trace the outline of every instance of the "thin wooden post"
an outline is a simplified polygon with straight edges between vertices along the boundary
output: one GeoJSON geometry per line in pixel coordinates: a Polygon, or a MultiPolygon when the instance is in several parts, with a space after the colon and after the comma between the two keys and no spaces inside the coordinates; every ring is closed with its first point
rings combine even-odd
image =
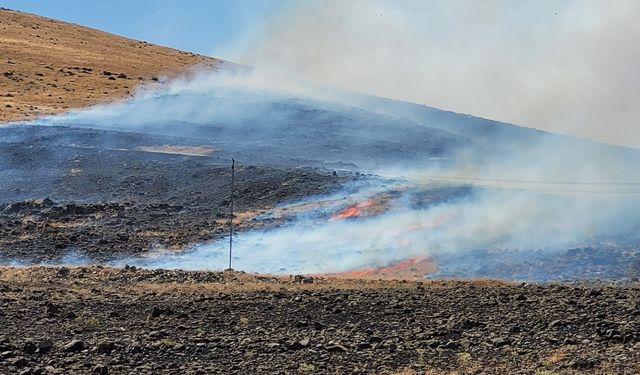
{"type": "Polygon", "coordinates": [[[229,219],[230,229],[229,252],[229,262],[228,269],[232,271],[232,258],[233,240],[234,226],[233,228],[234,208],[234,201],[235,197],[234,193],[235,187],[235,161],[232,157],[231,175],[232,173],[231,190],[231,194],[230,215],[229,219]]]}

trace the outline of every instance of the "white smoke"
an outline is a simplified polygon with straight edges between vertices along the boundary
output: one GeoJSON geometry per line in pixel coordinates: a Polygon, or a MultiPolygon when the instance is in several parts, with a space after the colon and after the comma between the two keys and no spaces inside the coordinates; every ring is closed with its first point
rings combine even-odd
{"type": "MultiPolygon", "coordinates": [[[[572,247],[593,246],[621,239],[624,245],[638,220],[640,173],[637,168],[640,152],[548,134],[530,135],[526,130],[514,128],[518,135],[512,144],[493,145],[490,137],[486,141],[497,150],[476,146],[476,139],[468,139],[445,153],[441,161],[432,161],[427,150],[433,142],[458,138],[430,127],[438,123],[421,122],[421,116],[406,115],[412,119],[402,118],[403,106],[393,109],[394,115],[372,115],[374,98],[348,100],[349,95],[298,83],[273,83],[259,73],[232,77],[204,73],[192,80],[176,81],[156,91],[146,92],[126,102],[102,106],[40,120],[44,124],[84,125],[148,132],[173,126],[173,134],[198,137],[221,149],[256,153],[265,161],[276,151],[291,159],[305,158],[316,152],[327,161],[339,160],[357,165],[360,171],[381,175],[363,188],[348,188],[335,200],[361,201],[381,191],[400,188],[403,192],[384,215],[354,220],[331,221],[325,216],[338,210],[338,206],[325,209],[324,216],[314,213],[302,215],[280,228],[239,233],[235,246],[235,267],[247,271],[274,273],[303,273],[338,272],[373,266],[382,266],[411,257],[464,254],[477,249],[507,249],[524,254],[534,249],[554,255],[572,247]],[[411,204],[411,194],[431,189],[471,185],[470,193],[453,199],[443,198],[426,205],[411,204]],[[336,156],[322,153],[347,139],[351,149],[369,145],[364,154],[351,154],[348,149],[339,151],[336,156]],[[434,132],[438,137],[402,140],[399,144],[389,142],[401,133],[423,132],[434,132]],[[204,133],[190,135],[180,123],[199,123],[204,133]],[[408,154],[398,162],[395,151],[405,151],[416,145],[426,154],[408,154]],[[232,145],[223,135],[231,133],[241,134],[232,145]],[[277,144],[275,149],[264,148],[264,144],[277,144]],[[251,141],[243,145],[243,137],[251,141]]],[[[168,252],[152,253],[146,258],[124,259],[116,262],[163,268],[219,269],[226,267],[228,238],[209,244],[199,244],[181,253],[168,252]]],[[[459,114],[450,128],[474,119],[459,114]]]]}
{"type": "Polygon", "coordinates": [[[637,120],[640,116],[637,67],[640,63],[640,53],[636,47],[640,42],[640,30],[636,18],[640,11],[640,3],[632,0],[609,1],[603,0],[482,1],[468,0],[351,0],[312,0],[295,3],[273,17],[267,27],[243,37],[243,46],[228,57],[256,67],[267,67],[283,76],[297,75],[323,84],[414,102],[556,132],[569,133],[609,143],[636,147],[640,146],[637,120]]]}

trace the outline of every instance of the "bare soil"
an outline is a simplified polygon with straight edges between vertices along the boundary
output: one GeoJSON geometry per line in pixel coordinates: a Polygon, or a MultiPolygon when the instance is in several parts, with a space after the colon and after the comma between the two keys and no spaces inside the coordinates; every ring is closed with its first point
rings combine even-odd
{"type": "Polygon", "coordinates": [[[35,268],[0,268],[0,373],[21,374],[315,374],[637,374],[640,369],[640,290],[635,283],[612,287],[602,284],[514,284],[494,282],[419,282],[342,280],[296,276],[275,277],[234,272],[195,272],[100,268],[35,268]]]}
{"type": "Polygon", "coordinates": [[[61,113],[73,108],[80,108],[108,101],[122,99],[132,95],[141,86],[159,84],[163,79],[187,74],[193,68],[217,69],[225,63],[221,60],[126,38],[86,27],[12,10],[0,9],[0,122],[27,120],[41,115],[61,113]]]}

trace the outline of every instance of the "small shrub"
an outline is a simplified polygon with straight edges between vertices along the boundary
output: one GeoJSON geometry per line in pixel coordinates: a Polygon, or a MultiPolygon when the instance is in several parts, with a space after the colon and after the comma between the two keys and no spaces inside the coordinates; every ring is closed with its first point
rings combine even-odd
{"type": "Polygon", "coordinates": [[[84,330],[94,330],[98,328],[100,324],[100,320],[97,317],[88,315],[80,315],[82,316],[77,316],[74,320],[74,321],[78,326],[84,330]]]}
{"type": "Polygon", "coordinates": [[[298,371],[301,373],[313,373],[315,370],[315,366],[312,364],[305,363],[301,363],[298,368],[298,371]]]}
{"type": "Polygon", "coordinates": [[[239,325],[243,327],[244,327],[248,326],[250,321],[248,317],[243,316],[239,318],[239,325]]]}

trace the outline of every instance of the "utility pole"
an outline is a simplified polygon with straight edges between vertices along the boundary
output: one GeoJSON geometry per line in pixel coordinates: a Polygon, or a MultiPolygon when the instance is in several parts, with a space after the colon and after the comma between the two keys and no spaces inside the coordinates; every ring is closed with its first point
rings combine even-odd
{"type": "Polygon", "coordinates": [[[230,210],[229,225],[230,229],[229,252],[229,261],[228,270],[232,270],[232,259],[233,237],[233,229],[234,205],[234,201],[235,195],[234,197],[235,179],[235,161],[232,157],[231,176],[232,174],[231,189],[231,197],[230,210]]]}

